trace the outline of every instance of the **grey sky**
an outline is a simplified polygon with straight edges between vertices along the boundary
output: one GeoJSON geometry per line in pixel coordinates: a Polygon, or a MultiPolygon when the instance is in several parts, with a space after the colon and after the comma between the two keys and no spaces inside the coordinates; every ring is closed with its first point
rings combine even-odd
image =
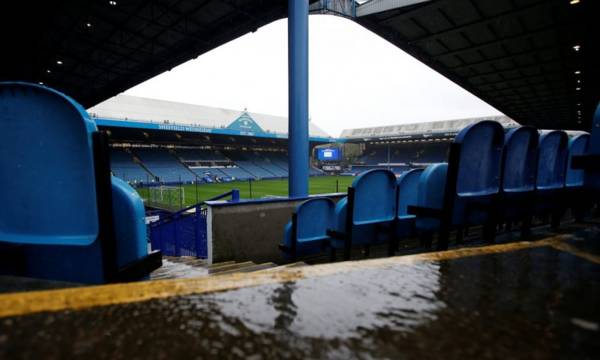
{"type": "MultiPolygon", "coordinates": [[[[310,100],[309,107],[311,120],[331,135],[338,136],[343,129],[501,114],[497,110],[410,56],[385,40],[349,20],[327,15],[310,16],[309,53],[310,58],[309,71],[310,100]]],[[[204,105],[266,113],[287,116],[287,20],[280,20],[244,36],[128,90],[126,94],[204,105]]]]}

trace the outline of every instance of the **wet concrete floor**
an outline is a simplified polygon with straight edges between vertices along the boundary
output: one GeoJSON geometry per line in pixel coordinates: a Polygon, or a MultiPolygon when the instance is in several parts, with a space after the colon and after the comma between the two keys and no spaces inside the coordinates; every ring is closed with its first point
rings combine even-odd
{"type": "Polygon", "coordinates": [[[327,358],[454,359],[477,358],[511,359],[518,358],[536,359],[559,358],[588,359],[600,358],[600,256],[600,247],[590,239],[599,239],[597,230],[584,230],[583,235],[563,242],[568,248],[548,246],[526,247],[511,251],[482,253],[476,256],[422,259],[417,261],[374,261],[368,266],[358,266],[353,270],[229,290],[193,295],[174,296],[146,301],[73,310],[37,313],[0,318],[0,359],[27,358],[93,358],[110,359],[159,358],[327,358]]]}

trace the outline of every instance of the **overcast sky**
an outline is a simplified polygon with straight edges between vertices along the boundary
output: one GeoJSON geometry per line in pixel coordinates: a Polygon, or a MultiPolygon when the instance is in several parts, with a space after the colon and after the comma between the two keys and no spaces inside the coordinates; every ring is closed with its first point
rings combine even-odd
{"type": "MultiPolygon", "coordinates": [[[[497,110],[408,55],[393,45],[350,20],[326,15],[310,16],[309,30],[309,77],[310,96],[309,109],[311,121],[333,136],[338,136],[343,129],[501,114],[497,110]]],[[[287,20],[283,19],[244,36],[128,90],[127,94],[181,102],[257,112],[287,116],[287,20]]]]}

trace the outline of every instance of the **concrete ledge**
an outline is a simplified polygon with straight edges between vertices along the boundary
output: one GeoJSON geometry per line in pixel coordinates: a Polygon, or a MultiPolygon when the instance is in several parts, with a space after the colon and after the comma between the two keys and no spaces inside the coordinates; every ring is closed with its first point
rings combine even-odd
{"type": "Polygon", "coordinates": [[[208,202],[207,225],[208,263],[231,261],[241,262],[245,261],[282,263],[283,259],[278,248],[283,239],[285,225],[291,220],[291,215],[296,206],[307,199],[315,197],[327,197],[337,201],[345,196],[345,192],[292,199],[286,198],[264,199],[235,203],[218,201],[208,202]]]}

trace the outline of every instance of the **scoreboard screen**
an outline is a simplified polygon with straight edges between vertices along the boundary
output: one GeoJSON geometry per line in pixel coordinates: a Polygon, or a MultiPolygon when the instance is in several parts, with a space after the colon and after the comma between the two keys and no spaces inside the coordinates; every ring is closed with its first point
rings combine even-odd
{"type": "Polygon", "coordinates": [[[317,149],[317,160],[322,161],[337,161],[341,160],[340,148],[319,148],[321,149],[317,149]]]}

